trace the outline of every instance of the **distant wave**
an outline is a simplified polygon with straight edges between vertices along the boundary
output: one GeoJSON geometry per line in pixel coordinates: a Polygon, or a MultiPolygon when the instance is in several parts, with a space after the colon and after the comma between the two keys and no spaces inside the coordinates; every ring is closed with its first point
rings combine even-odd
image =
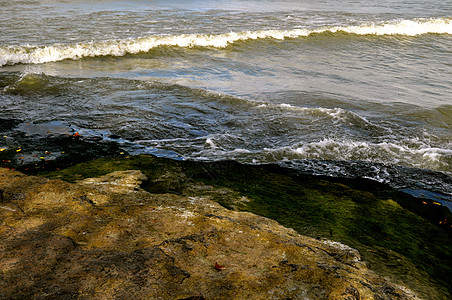
{"type": "Polygon", "coordinates": [[[127,54],[134,54],[147,52],[154,48],[164,46],[189,47],[208,47],[223,48],[240,41],[263,39],[271,39],[282,40],[288,38],[306,37],[313,34],[332,33],[343,33],[361,35],[395,35],[414,36],[426,34],[452,34],[452,18],[439,18],[437,19],[427,19],[405,20],[390,23],[347,26],[325,27],[318,29],[268,30],[224,33],[225,34],[192,34],[140,37],[142,38],[71,44],[58,44],[47,46],[31,45],[9,46],[0,46],[0,66],[22,63],[29,64],[35,64],[59,61],[67,59],[80,59],[86,57],[109,56],[123,56],[127,54]]]}
{"type": "Polygon", "coordinates": [[[437,19],[428,19],[406,20],[381,24],[373,24],[354,26],[349,26],[343,27],[339,26],[321,30],[318,32],[329,31],[333,33],[342,32],[360,35],[397,35],[414,36],[426,34],[452,34],[452,18],[439,18],[437,19]]]}

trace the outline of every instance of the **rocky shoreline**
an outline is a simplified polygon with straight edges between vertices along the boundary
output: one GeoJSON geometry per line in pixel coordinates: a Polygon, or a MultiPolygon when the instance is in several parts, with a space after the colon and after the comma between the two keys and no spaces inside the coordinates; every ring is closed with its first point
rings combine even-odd
{"type": "Polygon", "coordinates": [[[417,299],[413,293],[378,276],[366,268],[357,251],[345,245],[327,240],[317,240],[299,235],[293,230],[282,227],[274,221],[249,213],[227,210],[206,197],[185,197],[172,194],[151,194],[139,188],[140,181],[146,178],[140,171],[118,171],[99,178],[86,179],[76,184],[27,176],[14,171],[2,169],[0,177],[3,190],[1,243],[2,299],[34,298],[92,298],[132,297],[154,299],[242,299],[249,297],[255,299],[312,298],[319,299],[332,298],[358,299],[365,298],[392,299],[417,299]]]}
{"type": "Polygon", "coordinates": [[[450,262],[451,254],[450,231],[428,219],[434,214],[426,209],[424,218],[408,209],[412,201],[378,184],[366,185],[366,190],[341,183],[313,177],[301,177],[274,166],[252,166],[229,162],[204,163],[172,160],[143,155],[97,159],[59,170],[41,172],[39,176],[30,176],[11,169],[0,169],[1,204],[0,277],[1,299],[74,299],[107,299],[120,298],[159,299],[448,299],[450,295],[450,262]]]}

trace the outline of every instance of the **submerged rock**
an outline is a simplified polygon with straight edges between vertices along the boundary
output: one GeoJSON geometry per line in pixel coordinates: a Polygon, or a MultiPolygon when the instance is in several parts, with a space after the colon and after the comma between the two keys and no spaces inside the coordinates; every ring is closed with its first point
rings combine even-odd
{"type": "MultiPolygon", "coordinates": [[[[148,299],[409,299],[419,299],[416,295],[405,287],[395,284],[371,271],[361,259],[358,251],[338,242],[302,236],[270,219],[247,212],[228,210],[211,199],[210,194],[185,196],[167,193],[153,194],[140,188],[140,182],[147,179],[140,171],[118,171],[93,179],[84,179],[74,183],[29,176],[12,170],[0,169],[0,186],[2,193],[0,208],[0,287],[2,299],[38,298],[89,298],[102,299],[125,298],[148,299]]],[[[212,195],[215,187],[197,186],[198,190],[208,190],[212,195]]],[[[226,191],[220,190],[217,196],[226,191]]]]}

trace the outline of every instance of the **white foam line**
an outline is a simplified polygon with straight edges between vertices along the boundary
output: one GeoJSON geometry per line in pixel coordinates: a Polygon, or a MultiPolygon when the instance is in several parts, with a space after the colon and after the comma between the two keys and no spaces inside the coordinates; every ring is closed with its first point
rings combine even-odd
{"type": "Polygon", "coordinates": [[[447,167],[447,162],[443,161],[445,157],[452,157],[452,150],[433,147],[426,145],[415,147],[411,147],[406,145],[387,142],[376,143],[356,141],[336,141],[332,139],[325,139],[318,142],[314,142],[299,146],[286,147],[275,149],[264,149],[269,152],[280,152],[288,154],[292,153],[299,158],[308,159],[325,159],[348,160],[361,160],[408,164],[414,167],[418,167],[440,169],[447,167]]]}
{"type": "Polygon", "coordinates": [[[448,18],[405,20],[382,24],[370,24],[354,26],[346,26],[326,27],[314,30],[304,29],[282,30],[267,30],[225,33],[221,34],[192,34],[142,37],[134,39],[116,40],[86,43],[68,44],[58,44],[47,46],[32,45],[8,46],[0,46],[0,66],[22,63],[35,64],[59,61],[66,59],[80,59],[85,57],[108,56],[123,56],[127,54],[135,54],[148,51],[154,48],[162,46],[193,47],[208,47],[223,48],[238,41],[242,41],[268,38],[280,40],[291,38],[303,37],[318,33],[330,32],[335,33],[342,32],[361,35],[400,35],[415,36],[429,33],[438,34],[452,34],[452,20],[448,18]]]}

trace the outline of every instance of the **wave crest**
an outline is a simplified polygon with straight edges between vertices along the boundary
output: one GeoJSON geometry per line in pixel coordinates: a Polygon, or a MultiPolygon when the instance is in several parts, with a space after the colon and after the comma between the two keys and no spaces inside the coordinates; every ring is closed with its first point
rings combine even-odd
{"type": "Polygon", "coordinates": [[[35,64],[59,61],[67,59],[80,59],[85,57],[108,56],[123,56],[127,54],[134,54],[147,52],[154,48],[165,46],[183,47],[187,48],[198,47],[205,47],[224,48],[239,41],[262,39],[269,39],[282,40],[289,38],[307,37],[313,34],[334,33],[344,33],[362,35],[396,35],[415,36],[425,34],[452,34],[452,20],[448,18],[433,19],[403,20],[389,23],[352,26],[346,26],[326,27],[318,29],[268,30],[237,32],[218,34],[191,34],[160,36],[153,36],[131,39],[71,44],[57,44],[46,46],[29,45],[13,46],[0,46],[0,66],[22,63],[29,64],[35,64]]]}
{"type": "Polygon", "coordinates": [[[452,20],[448,18],[441,18],[437,19],[428,19],[408,20],[404,20],[378,25],[374,24],[342,27],[334,27],[326,30],[333,33],[342,32],[360,35],[395,35],[416,36],[426,34],[452,34],[452,20]]]}

